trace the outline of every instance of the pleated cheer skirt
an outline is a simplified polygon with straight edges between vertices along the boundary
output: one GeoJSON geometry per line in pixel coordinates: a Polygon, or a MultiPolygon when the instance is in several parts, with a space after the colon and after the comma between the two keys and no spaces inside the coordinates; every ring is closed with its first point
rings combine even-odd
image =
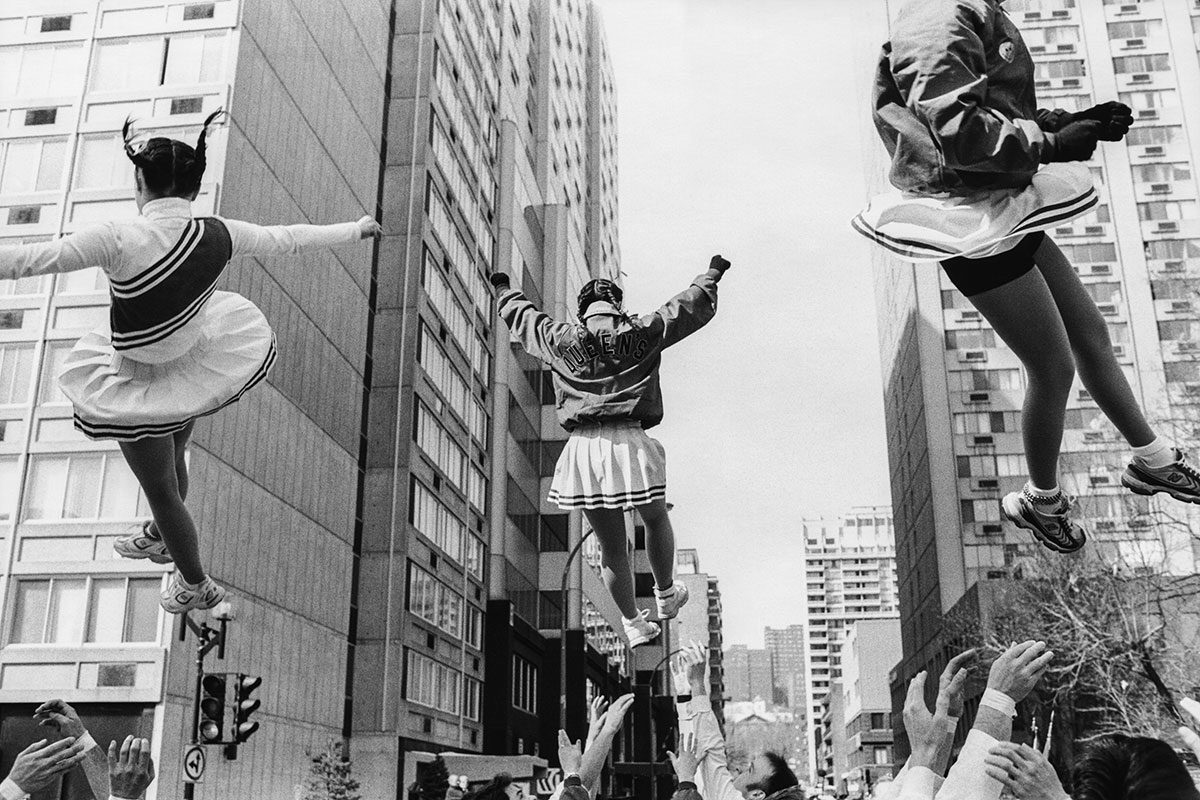
{"type": "Polygon", "coordinates": [[[276,358],[275,336],[263,314],[253,303],[236,293],[215,291],[202,312],[192,323],[200,328],[196,344],[178,358],[162,363],[144,363],[114,351],[109,330],[101,328],[82,337],[68,356],[59,380],[61,389],[74,405],[76,428],[90,438],[127,441],[176,433],[197,418],[210,414],[234,402],[266,378],[276,358]]]}
{"type": "Polygon", "coordinates": [[[935,262],[957,257],[980,258],[1005,252],[1014,247],[1025,235],[1060,225],[1091,210],[1099,201],[1088,167],[1078,163],[1053,163],[1045,166],[1034,176],[1030,185],[1022,189],[989,190],[964,194],[920,195],[896,190],[877,196],[851,222],[855,230],[907,262],[935,262]]]}
{"type": "Polygon", "coordinates": [[[586,508],[628,509],[666,496],[666,470],[665,451],[661,443],[647,435],[638,422],[620,422],[582,427],[573,431],[557,463],[548,498],[562,508],[586,508]]]}

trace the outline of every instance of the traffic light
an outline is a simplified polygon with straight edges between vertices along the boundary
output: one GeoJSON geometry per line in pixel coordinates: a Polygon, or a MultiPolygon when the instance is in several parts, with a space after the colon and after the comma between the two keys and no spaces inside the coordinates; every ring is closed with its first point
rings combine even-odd
{"type": "Polygon", "coordinates": [[[227,693],[227,679],[225,674],[213,673],[204,675],[201,682],[201,695],[199,715],[197,721],[197,741],[201,744],[221,743],[223,737],[225,712],[227,693]]]}
{"type": "Polygon", "coordinates": [[[250,717],[261,705],[261,700],[251,697],[252,693],[262,684],[262,677],[238,674],[235,692],[233,736],[234,742],[239,744],[244,742],[260,728],[258,721],[250,721],[250,717]]]}

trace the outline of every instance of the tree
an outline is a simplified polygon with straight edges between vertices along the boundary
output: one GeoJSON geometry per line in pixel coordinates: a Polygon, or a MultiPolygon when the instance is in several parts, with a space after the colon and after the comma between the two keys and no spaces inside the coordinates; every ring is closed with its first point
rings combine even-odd
{"type": "Polygon", "coordinates": [[[304,800],[361,800],[361,795],[357,794],[360,784],[351,774],[351,763],[342,741],[330,738],[324,751],[314,755],[311,751],[305,751],[311,760],[310,772],[305,785],[304,800]]]}
{"type": "Polygon", "coordinates": [[[410,795],[411,800],[445,800],[449,787],[449,772],[443,758],[439,755],[431,762],[418,765],[416,785],[410,795]]]}

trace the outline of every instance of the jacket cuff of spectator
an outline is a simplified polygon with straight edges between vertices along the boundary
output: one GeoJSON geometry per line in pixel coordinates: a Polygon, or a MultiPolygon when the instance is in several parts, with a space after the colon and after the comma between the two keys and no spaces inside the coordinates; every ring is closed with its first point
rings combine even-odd
{"type": "Polygon", "coordinates": [[[10,778],[6,777],[0,784],[0,799],[5,800],[25,800],[30,795],[26,792],[10,778]]]}

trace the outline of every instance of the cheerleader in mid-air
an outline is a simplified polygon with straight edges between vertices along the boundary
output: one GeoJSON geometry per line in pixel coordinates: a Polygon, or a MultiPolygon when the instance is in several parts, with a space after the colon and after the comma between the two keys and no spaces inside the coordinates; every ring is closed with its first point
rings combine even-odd
{"type": "Polygon", "coordinates": [[[193,217],[191,202],[197,197],[206,165],[206,137],[220,110],[206,119],[195,147],[162,136],[136,141],[128,121],[124,127],[125,151],[134,166],[138,218],[89,227],[55,240],[0,248],[0,280],[100,267],[108,277],[111,299],[110,324],[81,338],[70,354],[58,381],[74,407],[75,426],[89,438],[117,440],[154,516],[135,533],[118,538],[114,549],[123,556],[176,565],[160,597],[163,608],[172,613],[211,608],[223,600],[226,590],[206,574],[200,559],[196,526],[184,502],[189,484],[184,455],[195,420],[229,405],[266,378],[276,356],[275,336],[259,308],[238,294],[215,290],[219,278],[231,258],[243,255],[280,255],[353,242],[379,235],[381,228],[371,217],[333,225],[262,226],[216,217],[193,217]]]}
{"type": "Polygon", "coordinates": [[[686,586],[675,580],[675,542],[666,504],[665,452],[661,444],[644,432],[662,421],[663,411],[659,374],[662,351],[703,327],[716,313],[717,283],[731,263],[714,255],[708,270],[654,313],[634,319],[622,309],[622,288],[608,279],[591,280],[578,295],[578,322],[556,321],[536,308],[519,290],[511,288],[508,276],[498,272],[490,280],[500,290],[498,312],[527,352],[551,366],[559,423],[571,434],[556,466],[548,498],[562,508],[582,509],[600,544],[604,580],[622,615],[625,633],[632,647],[647,643],[659,635],[662,629],[636,606],[632,571],[627,550],[624,509],[636,509],[646,526],[646,547],[654,580],[658,620],[673,619],[689,597],[686,586]]]}
{"type": "Polygon", "coordinates": [[[996,0],[911,0],[897,15],[877,68],[873,111],[875,124],[891,157],[890,179],[896,190],[876,198],[852,223],[857,230],[906,261],[939,261],[948,277],[1021,361],[1029,378],[1021,423],[1030,481],[1002,500],[1003,515],[1055,551],[1072,552],[1085,545],[1086,532],[1071,516],[1072,501],[1058,488],[1058,463],[1067,400],[1076,372],[1096,403],[1132,446],[1133,456],[1121,479],[1126,488],[1143,495],[1163,492],[1185,502],[1200,503],[1200,472],[1150,427],[1113,352],[1105,321],[1067,259],[1044,231],[1088,212],[1099,203],[1086,162],[1100,141],[1120,141],[1133,123],[1129,107],[1112,101],[1077,112],[1037,110],[1033,63],[1019,32],[996,0]]]}

